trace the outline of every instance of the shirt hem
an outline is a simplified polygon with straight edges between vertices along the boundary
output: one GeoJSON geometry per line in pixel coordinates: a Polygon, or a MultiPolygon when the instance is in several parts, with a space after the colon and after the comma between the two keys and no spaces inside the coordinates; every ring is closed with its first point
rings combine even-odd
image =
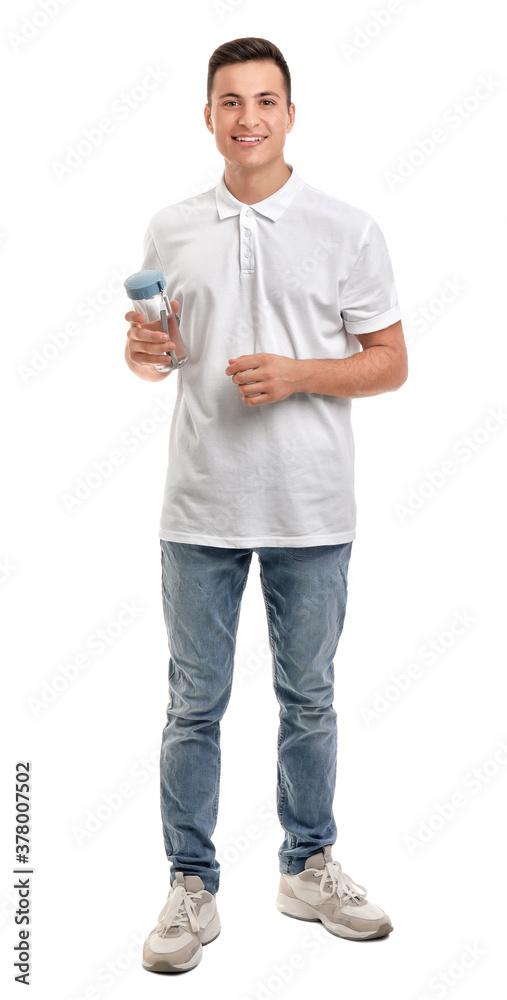
{"type": "Polygon", "coordinates": [[[189,534],[160,528],[158,538],[162,540],[217,547],[236,548],[275,547],[304,547],[341,544],[354,540],[356,536],[356,529],[324,535],[292,536],[249,536],[241,538],[228,536],[223,538],[196,533],[189,534]]]}

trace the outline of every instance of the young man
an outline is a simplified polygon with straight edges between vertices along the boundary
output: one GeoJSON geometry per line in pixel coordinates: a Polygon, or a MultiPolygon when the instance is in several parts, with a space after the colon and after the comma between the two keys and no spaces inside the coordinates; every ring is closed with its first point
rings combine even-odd
{"type": "MultiPolygon", "coordinates": [[[[407,358],[390,259],[382,232],[369,214],[305,184],[282,153],[295,116],[289,69],[279,49],[264,38],[243,38],[221,45],[210,58],[205,122],[226,165],[217,187],[155,213],[146,232],[143,268],[158,267],[164,274],[190,360],[179,370],[160,529],[163,604],[169,643],[169,702],[161,749],[161,809],[165,847],[173,878],[167,900],[144,946],[143,967],[155,971],[191,969],[201,960],[203,946],[221,933],[216,903],[220,868],[211,837],[217,821],[220,768],[220,723],[230,698],[239,611],[253,551],[258,554],[273,660],[274,687],[280,706],[277,794],[278,817],[286,835],[279,850],[280,883],[276,905],[283,914],[321,922],[332,934],[357,940],[383,936],[393,929],[387,914],[366,899],[366,890],[345,874],[330,852],[338,832],[332,810],[335,787],[337,732],[333,705],[334,657],[345,620],[347,573],[356,523],[353,477],[354,445],[350,421],[351,399],[398,389],[407,379],[407,358]]],[[[146,312],[125,314],[130,325],[125,353],[128,366],[142,379],[159,381],[168,376],[154,366],[167,364],[168,343],[145,305],[146,312]]]]}

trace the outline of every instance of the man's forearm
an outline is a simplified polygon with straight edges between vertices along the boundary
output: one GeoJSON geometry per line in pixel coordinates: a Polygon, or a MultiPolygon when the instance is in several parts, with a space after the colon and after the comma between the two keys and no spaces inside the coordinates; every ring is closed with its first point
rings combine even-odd
{"type": "Polygon", "coordinates": [[[342,359],[321,359],[297,360],[296,379],[296,392],[307,392],[351,398],[365,397],[397,389],[404,383],[407,377],[406,365],[402,361],[398,362],[390,347],[378,345],[361,351],[348,358],[342,359]]]}
{"type": "Polygon", "coordinates": [[[138,365],[132,361],[129,355],[129,343],[127,339],[125,350],[125,360],[130,370],[141,379],[152,382],[159,382],[165,379],[170,372],[161,372],[156,369],[154,365],[138,365]]]}

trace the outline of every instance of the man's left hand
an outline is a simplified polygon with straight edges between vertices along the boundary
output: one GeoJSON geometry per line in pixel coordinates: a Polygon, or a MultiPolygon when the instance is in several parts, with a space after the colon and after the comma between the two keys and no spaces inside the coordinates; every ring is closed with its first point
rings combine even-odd
{"type": "Polygon", "coordinates": [[[245,404],[250,406],[282,400],[298,391],[298,361],[285,356],[265,353],[259,353],[251,355],[243,355],[235,359],[229,359],[230,363],[224,373],[232,376],[232,381],[236,384],[245,404]]]}

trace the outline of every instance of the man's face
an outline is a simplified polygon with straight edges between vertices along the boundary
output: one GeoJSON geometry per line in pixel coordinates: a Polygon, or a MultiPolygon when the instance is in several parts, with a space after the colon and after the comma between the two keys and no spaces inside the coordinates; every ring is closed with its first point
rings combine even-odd
{"type": "Polygon", "coordinates": [[[215,74],[211,99],[212,104],[211,111],[205,106],[205,123],[213,130],[218,150],[232,168],[258,169],[281,156],[287,134],[292,128],[295,112],[293,103],[288,111],[284,77],[280,68],[272,59],[221,66],[215,74]],[[259,141],[241,141],[237,136],[263,136],[259,141]]]}

